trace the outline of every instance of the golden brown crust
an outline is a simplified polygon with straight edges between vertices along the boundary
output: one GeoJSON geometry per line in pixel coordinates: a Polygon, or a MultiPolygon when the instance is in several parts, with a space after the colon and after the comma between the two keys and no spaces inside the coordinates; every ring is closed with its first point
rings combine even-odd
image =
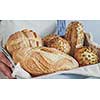
{"type": "Polygon", "coordinates": [[[89,65],[90,64],[94,64],[98,63],[98,55],[97,54],[92,48],[88,47],[81,47],[83,48],[78,48],[75,52],[74,56],[76,60],[77,60],[81,67],[82,66],[89,65]]]}
{"type": "Polygon", "coordinates": [[[85,37],[84,46],[86,46],[90,47],[94,50],[96,50],[94,51],[98,54],[99,60],[100,63],[100,48],[99,44],[95,43],[93,40],[92,34],[88,33],[85,33],[85,37]]]}
{"type": "Polygon", "coordinates": [[[76,60],[72,57],[64,53],[63,53],[56,49],[52,48],[45,47],[41,47],[39,48],[34,48],[36,49],[30,48],[25,48],[20,49],[13,53],[13,58],[16,63],[20,62],[19,63],[21,64],[22,68],[23,68],[33,76],[36,76],[45,74],[52,73],[58,71],[67,70],[75,68],[79,67],[78,66],[78,64],[76,60]]]}
{"type": "Polygon", "coordinates": [[[68,42],[64,39],[59,36],[54,34],[51,34],[43,38],[43,42],[45,46],[58,49],[59,50],[65,53],[69,53],[71,48],[68,42]]]}
{"type": "Polygon", "coordinates": [[[19,31],[11,35],[8,40],[6,44],[6,48],[8,51],[8,52],[12,54],[13,52],[14,51],[21,48],[28,47],[33,47],[34,48],[35,47],[42,46],[42,41],[39,35],[32,31],[32,30],[25,29],[21,31],[19,31]]]}
{"type": "Polygon", "coordinates": [[[46,45],[47,46],[50,41],[58,36],[59,35],[54,34],[51,34],[47,35],[47,36],[43,38],[43,42],[45,46],[46,45]]]}
{"type": "Polygon", "coordinates": [[[68,26],[66,30],[65,37],[65,38],[69,43],[71,47],[71,55],[73,56],[75,49],[78,48],[82,47],[84,43],[84,36],[83,27],[81,23],[77,21],[73,21],[75,22],[71,22],[68,26]]]}

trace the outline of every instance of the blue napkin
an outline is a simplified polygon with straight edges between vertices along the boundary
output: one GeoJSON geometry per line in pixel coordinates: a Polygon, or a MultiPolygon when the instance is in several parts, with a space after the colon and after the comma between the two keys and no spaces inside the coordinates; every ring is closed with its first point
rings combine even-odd
{"type": "Polygon", "coordinates": [[[57,24],[56,31],[57,29],[57,34],[61,36],[65,35],[66,29],[66,20],[57,20],[57,24]]]}

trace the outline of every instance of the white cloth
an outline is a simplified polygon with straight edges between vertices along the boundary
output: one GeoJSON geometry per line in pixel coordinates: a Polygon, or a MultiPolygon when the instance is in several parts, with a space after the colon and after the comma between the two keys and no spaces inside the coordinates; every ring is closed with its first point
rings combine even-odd
{"type": "MultiPolygon", "coordinates": [[[[65,71],[61,71],[54,73],[46,75],[44,75],[37,77],[33,77],[37,79],[37,78],[40,79],[55,78],[79,78],[84,77],[82,78],[86,77],[84,78],[93,77],[100,78],[100,62],[99,64],[91,65],[89,65],[85,67],[81,67],[76,69],[65,71]]],[[[21,68],[19,64],[17,64],[12,74],[15,78],[16,75],[16,79],[17,78],[25,79],[32,78],[29,73],[28,73],[24,70],[21,68]]]]}

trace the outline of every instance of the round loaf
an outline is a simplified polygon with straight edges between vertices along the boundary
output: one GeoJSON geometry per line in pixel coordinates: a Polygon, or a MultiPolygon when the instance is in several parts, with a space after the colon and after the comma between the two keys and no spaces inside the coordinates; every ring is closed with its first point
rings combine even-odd
{"type": "Polygon", "coordinates": [[[31,30],[25,29],[21,31],[19,31],[11,35],[8,39],[7,43],[6,44],[6,48],[11,55],[15,50],[22,48],[29,47],[33,47],[31,48],[42,46],[42,41],[39,35],[31,30]]]}
{"type": "Polygon", "coordinates": [[[94,52],[96,51],[89,47],[81,47],[83,48],[78,48],[75,52],[74,57],[78,62],[80,65],[81,66],[89,65],[90,64],[94,64],[98,63],[98,56],[96,52],[94,52]]]}
{"type": "Polygon", "coordinates": [[[69,24],[66,30],[65,37],[65,38],[69,43],[71,47],[71,52],[69,53],[73,56],[74,53],[76,48],[79,48],[83,46],[84,42],[84,32],[83,27],[81,23],[77,21],[76,21],[69,23],[69,24]]]}
{"type": "Polygon", "coordinates": [[[57,35],[53,34],[51,34],[43,38],[43,42],[45,46],[58,49],[59,50],[63,52],[68,54],[69,53],[71,48],[68,42],[69,41],[67,41],[61,37],[57,35]]]}

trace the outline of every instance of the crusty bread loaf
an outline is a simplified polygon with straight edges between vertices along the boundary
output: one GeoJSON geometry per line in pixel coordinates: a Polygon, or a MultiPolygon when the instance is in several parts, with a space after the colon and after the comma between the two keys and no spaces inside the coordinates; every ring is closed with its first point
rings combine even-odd
{"type": "Polygon", "coordinates": [[[42,41],[39,35],[31,30],[25,29],[21,31],[19,31],[11,35],[8,40],[6,44],[6,48],[8,51],[8,52],[12,54],[13,52],[14,51],[21,48],[28,47],[33,47],[34,48],[35,47],[42,46],[42,41]]]}
{"type": "Polygon", "coordinates": [[[18,50],[16,50],[13,54],[13,58],[16,63],[20,62],[19,63],[21,64],[22,68],[23,68],[33,76],[36,76],[45,74],[52,73],[58,71],[68,70],[70,69],[77,68],[78,66],[78,64],[76,60],[72,57],[54,48],[43,47],[37,48],[33,48],[35,49],[28,47],[30,48],[22,48],[18,50]]]}
{"type": "Polygon", "coordinates": [[[67,40],[66,40],[59,36],[55,34],[49,34],[51,35],[47,35],[47,36],[43,38],[43,42],[45,46],[55,48],[63,52],[68,54],[69,53],[71,48],[67,40]]]}
{"type": "Polygon", "coordinates": [[[92,34],[88,33],[85,33],[85,37],[84,46],[90,47],[97,53],[99,58],[99,63],[100,61],[100,45],[97,43],[93,41],[93,37],[92,34]]]}
{"type": "Polygon", "coordinates": [[[84,43],[84,32],[82,24],[80,22],[74,21],[75,22],[71,22],[68,26],[66,30],[65,37],[65,38],[69,43],[71,47],[71,55],[73,56],[75,49],[78,48],[82,47],[84,43]]]}
{"type": "Polygon", "coordinates": [[[88,65],[91,64],[89,65],[94,64],[98,63],[98,58],[99,60],[97,53],[98,52],[94,52],[96,51],[92,49],[94,48],[88,47],[80,47],[82,48],[78,48],[75,52],[74,56],[76,60],[77,60],[81,67],[82,66],[88,65]]]}

